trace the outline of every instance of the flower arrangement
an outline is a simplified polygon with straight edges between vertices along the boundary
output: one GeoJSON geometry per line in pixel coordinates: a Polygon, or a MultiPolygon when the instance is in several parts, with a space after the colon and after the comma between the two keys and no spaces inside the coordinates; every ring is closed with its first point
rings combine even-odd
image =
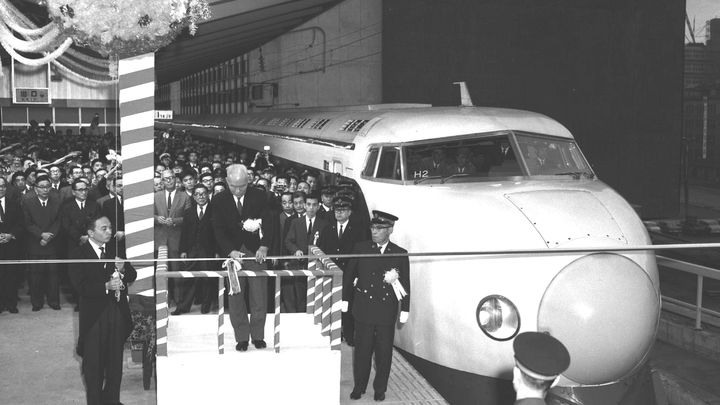
{"type": "Polygon", "coordinates": [[[130,341],[146,343],[146,351],[144,355],[149,358],[153,356],[155,352],[156,340],[155,318],[154,314],[149,314],[138,311],[132,311],[131,315],[134,327],[129,337],[130,341]]]}
{"type": "Polygon", "coordinates": [[[144,0],[105,1],[91,0],[44,0],[51,17],[61,28],[64,34],[72,38],[76,44],[89,47],[105,55],[116,55],[120,57],[128,57],[155,51],[170,44],[186,25],[191,35],[197,31],[197,23],[210,17],[210,11],[206,0],[155,0],[151,2],[144,0]]]}

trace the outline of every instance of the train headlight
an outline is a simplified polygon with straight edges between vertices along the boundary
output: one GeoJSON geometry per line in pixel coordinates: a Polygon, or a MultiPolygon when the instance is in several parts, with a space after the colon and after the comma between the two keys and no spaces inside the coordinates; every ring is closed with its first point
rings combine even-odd
{"type": "Polygon", "coordinates": [[[520,328],[520,318],[516,306],[508,299],[499,295],[490,295],[481,300],[477,308],[476,315],[477,321],[480,328],[487,336],[495,340],[502,341],[512,339],[518,332],[520,328]]]}

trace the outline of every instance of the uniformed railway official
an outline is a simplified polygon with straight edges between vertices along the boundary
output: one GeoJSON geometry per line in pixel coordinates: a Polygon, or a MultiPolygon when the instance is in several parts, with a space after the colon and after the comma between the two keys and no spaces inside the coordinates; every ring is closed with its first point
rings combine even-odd
{"type": "Polygon", "coordinates": [[[545,405],[545,395],[557,377],[569,367],[570,359],[568,351],[560,341],[548,334],[537,332],[526,332],[518,335],[513,342],[516,364],[513,371],[514,375],[513,384],[516,391],[516,400],[515,405],[545,405]]]}
{"type": "MultiPolygon", "coordinates": [[[[409,319],[410,297],[409,261],[407,256],[397,257],[387,257],[359,258],[351,259],[347,267],[348,278],[344,278],[343,295],[343,310],[347,312],[347,302],[352,293],[353,299],[353,315],[355,319],[355,348],[353,368],[354,380],[354,388],[350,395],[350,399],[359,399],[366,389],[369,378],[373,353],[375,354],[376,374],[373,384],[375,401],[384,401],[391,366],[393,342],[399,306],[401,307],[400,322],[405,323],[409,319]]],[[[373,211],[374,217],[371,221],[371,232],[372,240],[356,244],[352,253],[365,254],[374,253],[383,255],[393,253],[407,253],[406,250],[389,241],[397,217],[381,211],[373,211]]]]}

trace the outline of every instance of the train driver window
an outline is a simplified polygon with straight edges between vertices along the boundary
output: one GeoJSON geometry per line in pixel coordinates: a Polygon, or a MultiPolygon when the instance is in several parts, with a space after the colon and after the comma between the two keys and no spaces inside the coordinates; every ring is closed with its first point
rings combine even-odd
{"type": "Polygon", "coordinates": [[[401,171],[399,147],[384,146],[382,149],[376,177],[384,179],[401,180],[401,171]]]}
{"type": "Polygon", "coordinates": [[[378,157],[379,149],[375,147],[376,148],[371,148],[368,154],[365,166],[362,172],[362,176],[366,176],[371,177],[374,175],[378,157]]]}

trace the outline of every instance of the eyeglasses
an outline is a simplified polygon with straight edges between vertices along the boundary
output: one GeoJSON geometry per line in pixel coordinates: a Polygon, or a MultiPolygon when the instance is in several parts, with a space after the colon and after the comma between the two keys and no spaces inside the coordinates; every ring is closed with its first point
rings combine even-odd
{"type": "Polygon", "coordinates": [[[200,192],[202,193],[193,193],[193,196],[200,197],[207,197],[208,195],[208,193],[204,192],[200,192]]]}
{"type": "Polygon", "coordinates": [[[78,188],[80,189],[75,189],[75,191],[82,192],[86,192],[89,190],[86,188],[78,188]]]}
{"type": "Polygon", "coordinates": [[[39,189],[46,190],[46,189],[50,189],[52,187],[48,185],[49,186],[36,186],[38,185],[34,186],[39,189]]]}

